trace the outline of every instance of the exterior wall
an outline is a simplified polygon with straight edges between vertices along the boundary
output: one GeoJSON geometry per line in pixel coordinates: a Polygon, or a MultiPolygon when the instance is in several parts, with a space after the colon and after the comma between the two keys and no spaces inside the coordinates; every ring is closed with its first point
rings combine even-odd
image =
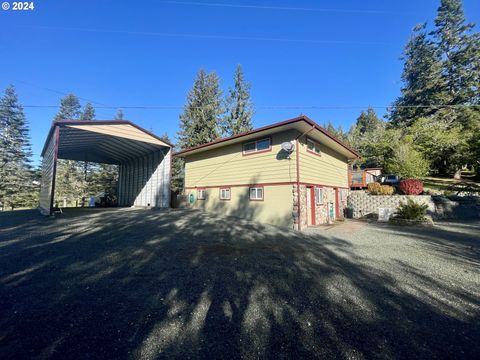
{"type": "Polygon", "coordinates": [[[306,183],[326,185],[334,187],[339,187],[348,188],[348,163],[347,159],[333,150],[320,143],[321,154],[319,155],[309,152],[306,145],[307,136],[305,135],[299,138],[300,174],[300,182],[306,183]]]}
{"type": "MultiPolygon", "coordinates": [[[[266,223],[300,229],[307,227],[306,206],[306,186],[311,185],[324,188],[324,204],[316,206],[315,216],[317,225],[329,223],[328,202],[335,208],[336,199],[334,187],[346,192],[348,188],[348,172],[347,159],[321,143],[321,156],[307,152],[306,136],[300,136],[297,149],[289,156],[281,148],[281,142],[294,141],[300,134],[296,129],[271,135],[272,143],[271,151],[244,156],[242,143],[234,144],[185,157],[185,193],[188,198],[192,193],[195,199],[193,204],[187,205],[193,208],[246,218],[266,223]],[[264,201],[250,201],[248,190],[250,185],[264,186],[264,201]],[[221,186],[231,187],[231,200],[219,200],[219,190],[221,186]],[[207,200],[197,200],[197,188],[206,188],[207,200]],[[297,179],[297,164],[300,172],[297,179]]],[[[343,202],[339,203],[339,217],[343,218],[343,211],[346,206],[347,197],[345,193],[343,202]]]]}
{"type": "Polygon", "coordinates": [[[293,206],[292,185],[276,185],[268,186],[263,186],[264,192],[264,200],[253,201],[249,199],[249,186],[235,186],[230,188],[231,193],[230,200],[220,200],[220,187],[209,187],[205,189],[206,193],[206,200],[201,200],[197,199],[197,189],[194,188],[186,190],[187,200],[188,206],[192,208],[224,215],[229,215],[257,221],[274,225],[293,228],[293,219],[292,212],[293,206]],[[195,200],[192,205],[188,200],[192,193],[195,200]]]}
{"type": "Polygon", "coordinates": [[[379,214],[379,208],[391,208],[396,210],[399,206],[401,202],[406,203],[408,198],[419,204],[428,204],[428,211],[431,213],[435,212],[435,205],[430,195],[425,195],[370,195],[363,191],[352,191],[348,198],[348,207],[353,210],[353,218],[360,218],[369,214],[379,214]]]}
{"type": "Polygon", "coordinates": [[[54,136],[52,136],[43,156],[42,165],[42,173],[40,191],[39,203],[41,212],[46,215],[50,215],[54,195],[52,191],[55,178],[57,155],[58,127],[56,127],[54,136]]]}
{"type": "Polygon", "coordinates": [[[198,186],[235,185],[248,184],[275,183],[293,182],[296,181],[296,167],[295,152],[288,158],[287,154],[281,149],[281,142],[290,141],[294,139],[294,131],[286,131],[271,135],[272,147],[271,151],[263,152],[257,154],[243,155],[242,142],[192,155],[185,158],[185,185],[186,189],[198,186]]]}
{"type": "MultiPolygon", "coordinates": [[[[322,187],[323,191],[323,203],[318,205],[314,202],[312,203],[315,208],[315,225],[321,225],[333,223],[334,219],[331,218],[330,213],[330,207],[332,207],[335,215],[336,215],[336,219],[343,218],[345,209],[347,207],[348,191],[347,189],[339,189],[338,199],[339,203],[338,210],[338,214],[335,214],[335,205],[336,201],[335,188],[331,187],[322,187]],[[343,198],[339,193],[344,192],[343,198]]],[[[307,200],[307,196],[310,196],[310,189],[305,184],[300,184],[300,224],[302,229],[308,226],[307,200]]],[[[296,190],[296,185],[294,187],[296,190]]]]}
{"type": "Polygon", "coordinates": [[[144,157],[138,158],[129,163],[119,165],[118,201],[120,206],[128,206],[163,207],[161,208],[169,207],[170,197],[170,193],[169,189],[170,183],[170,171],[171,149],[155,152],[144,157]]]}

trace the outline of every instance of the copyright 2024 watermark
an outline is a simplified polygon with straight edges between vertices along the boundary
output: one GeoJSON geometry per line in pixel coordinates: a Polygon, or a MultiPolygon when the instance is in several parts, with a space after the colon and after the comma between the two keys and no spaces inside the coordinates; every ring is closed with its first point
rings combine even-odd
{"type": "Polygon", "coordinates": [[[11,2],[5,1],[1,3],[2,10],[6,11],[10,10],[11,11],[32,11],[36,8],[33,1],[29,2],[28,1],[24,2],[11,2]]]}

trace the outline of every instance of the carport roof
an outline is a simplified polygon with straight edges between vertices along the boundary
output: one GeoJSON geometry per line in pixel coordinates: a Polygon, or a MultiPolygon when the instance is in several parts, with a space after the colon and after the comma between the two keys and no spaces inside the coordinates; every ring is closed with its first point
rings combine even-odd
{"type": "Polygon", "coordinates": [[[62,120],[53,122],[42,151],[43,156],[50,141],[53,136],[57,136],[58,146],[58,158],[63,159],[85,161],[112,164],[119,164],[124,163],[158,150],[172,147],[172,145],[150,132],[127,120],[98,120],[88,121],[62,120]],[[58,128],[58,133],[54,130],[58,128]]]}

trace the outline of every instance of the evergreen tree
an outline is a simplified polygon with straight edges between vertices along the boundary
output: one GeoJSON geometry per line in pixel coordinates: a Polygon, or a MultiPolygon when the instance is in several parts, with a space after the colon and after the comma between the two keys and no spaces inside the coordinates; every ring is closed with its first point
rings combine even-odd
{"type": "Polygon", "coordinates": [[[118,109],[115,116],[115,120],[124,120],[124,113],[122,109],[118,109]]]}
{"type": "Polygon", "coordinates": [[[366,111],[361,112],[355,124],[350,130],[348,135],[349,143],[362,154],[362,159],[356,162],[369,167],[383,166],[386,159],[392,151],[392,139],[396,138],[399,135],[393,131],[386,134],[385,123],[377,115],[373,108],[369,107],[366,111]]]}
{"type": "Polygon", "coordinates": [[[435,21],[436,29],[432,33],[437,41],[438,51],[443,61],[443,74],[446,81],[447,88],[453,104],[459,104],[470,103],[474,97],[478,101],[478,92],[480,88],[480,59],[479,34],[470,34],[475,24],[466,23],[461,0],[442,0],[435,21]]]}
{"type": "Polygon", "coordinates": [[[160,136],[160,139],[166,142],[167,143],[171,144],[171,142],[167,132],[164,132],[162,136],[160,136]]]}
{"type": "Polygon", "coordinates": [[[59,112],[55,115],[55,120],[78,120],[81,114],[81,106],[78,98],[74,94],[69,94],[61,99],[60,107],[59,112]]]}
{"type": "Polygon", "coordinates": [[[324,127],[327,131],[338,139],[345,143],[349,143],[348,135],[343,129],[341,125],[337,128],[333,125],[331,121],[328,121],[328,123],[323,125],[325,126],[324,127]]]}
{"type": "Polygon", "coordinates": [[[402,80],[404,85],[401,90],[402,94],[395,102],[390,117],[392,126],[409,126],[418,118],[431,115],[436,109],[435,104],[447,102],[443,91],[444,87],[441,75],[441,64],[435,44],[430,41],[425,30],[426,24],[416,25],[412,36],[406,46],[404,54],[402,58],[404,61],[404,67],[402,75],[402,80]]]}
{"type": "MultiPolygon", "coordinates": [[[[83,162],[59,159],[57,163],[56,189],[54,198],[61,204],[65,197],[69,203],[80,199],[83,196],[85,177],[83,170],[83,162]]],[[[60,101],[60,107],[59,111],[55,116],[55,120],[78,120],[82,114],[80,102],[77,96],[70,94],[63,97],[60,101]]]]}
{"type": "Polygon", "coordinates": [[[207,74],[204,69],[201,69],[198,74],[193,86],[187,96],[187,102],[180,116],[180,130],[177,135],[178,139],[178,145],[183,149],[210,142],[219,137],[220,123],[220,117],[223,112],[221,99],[222,93],[220,88],[218,75],[214,72],[207,74]]]}
{"type": "Polygon", "coordinates": [[[254,112],[254,108],[250,98],[250,84],[245,81],[243,71],[241,65],[237,65],[234,77],[234,87],[230,89],[226,101],[226,107],[227,113],[223,120],[223,131],[226,136],[231,136],[254,129],[253,128],[251,119],[254,112]]]}
{"type": "Polygon", "coordinates": [[[87,102],[82,113],[81,112],[80,120],[85,121],[89,121],[94,120],[95,116],[95,110],[94,108],[90,102],[87,102]]]}
{"type": "Polygon", "coordinates": [[[31,203],[32,195],[35,190],[33,182],[33,172],[30,165],[31,148],[29,138],[29,131],[27,121],[17,95],[13,86],[9,86],[5,91],[4,95],[0,100],[0,201],[2,208],[8,207],[13,208],[21,206],[29,206],[36,205],[31,203]]]}

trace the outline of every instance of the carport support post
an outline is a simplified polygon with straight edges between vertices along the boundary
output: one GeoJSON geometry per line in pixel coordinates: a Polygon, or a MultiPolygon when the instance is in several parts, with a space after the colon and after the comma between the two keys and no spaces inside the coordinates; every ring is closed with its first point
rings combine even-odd
{"type": "Polygon", "coordinates": [[[58,154],[59,132],[59,126],[55,124],[54,145],[53,167],[51,195],[50,204],[50,210],[49,215],[53,214],[54,203],[54,199],[56,180],[57,162],[58,158],[58,154]]]}

